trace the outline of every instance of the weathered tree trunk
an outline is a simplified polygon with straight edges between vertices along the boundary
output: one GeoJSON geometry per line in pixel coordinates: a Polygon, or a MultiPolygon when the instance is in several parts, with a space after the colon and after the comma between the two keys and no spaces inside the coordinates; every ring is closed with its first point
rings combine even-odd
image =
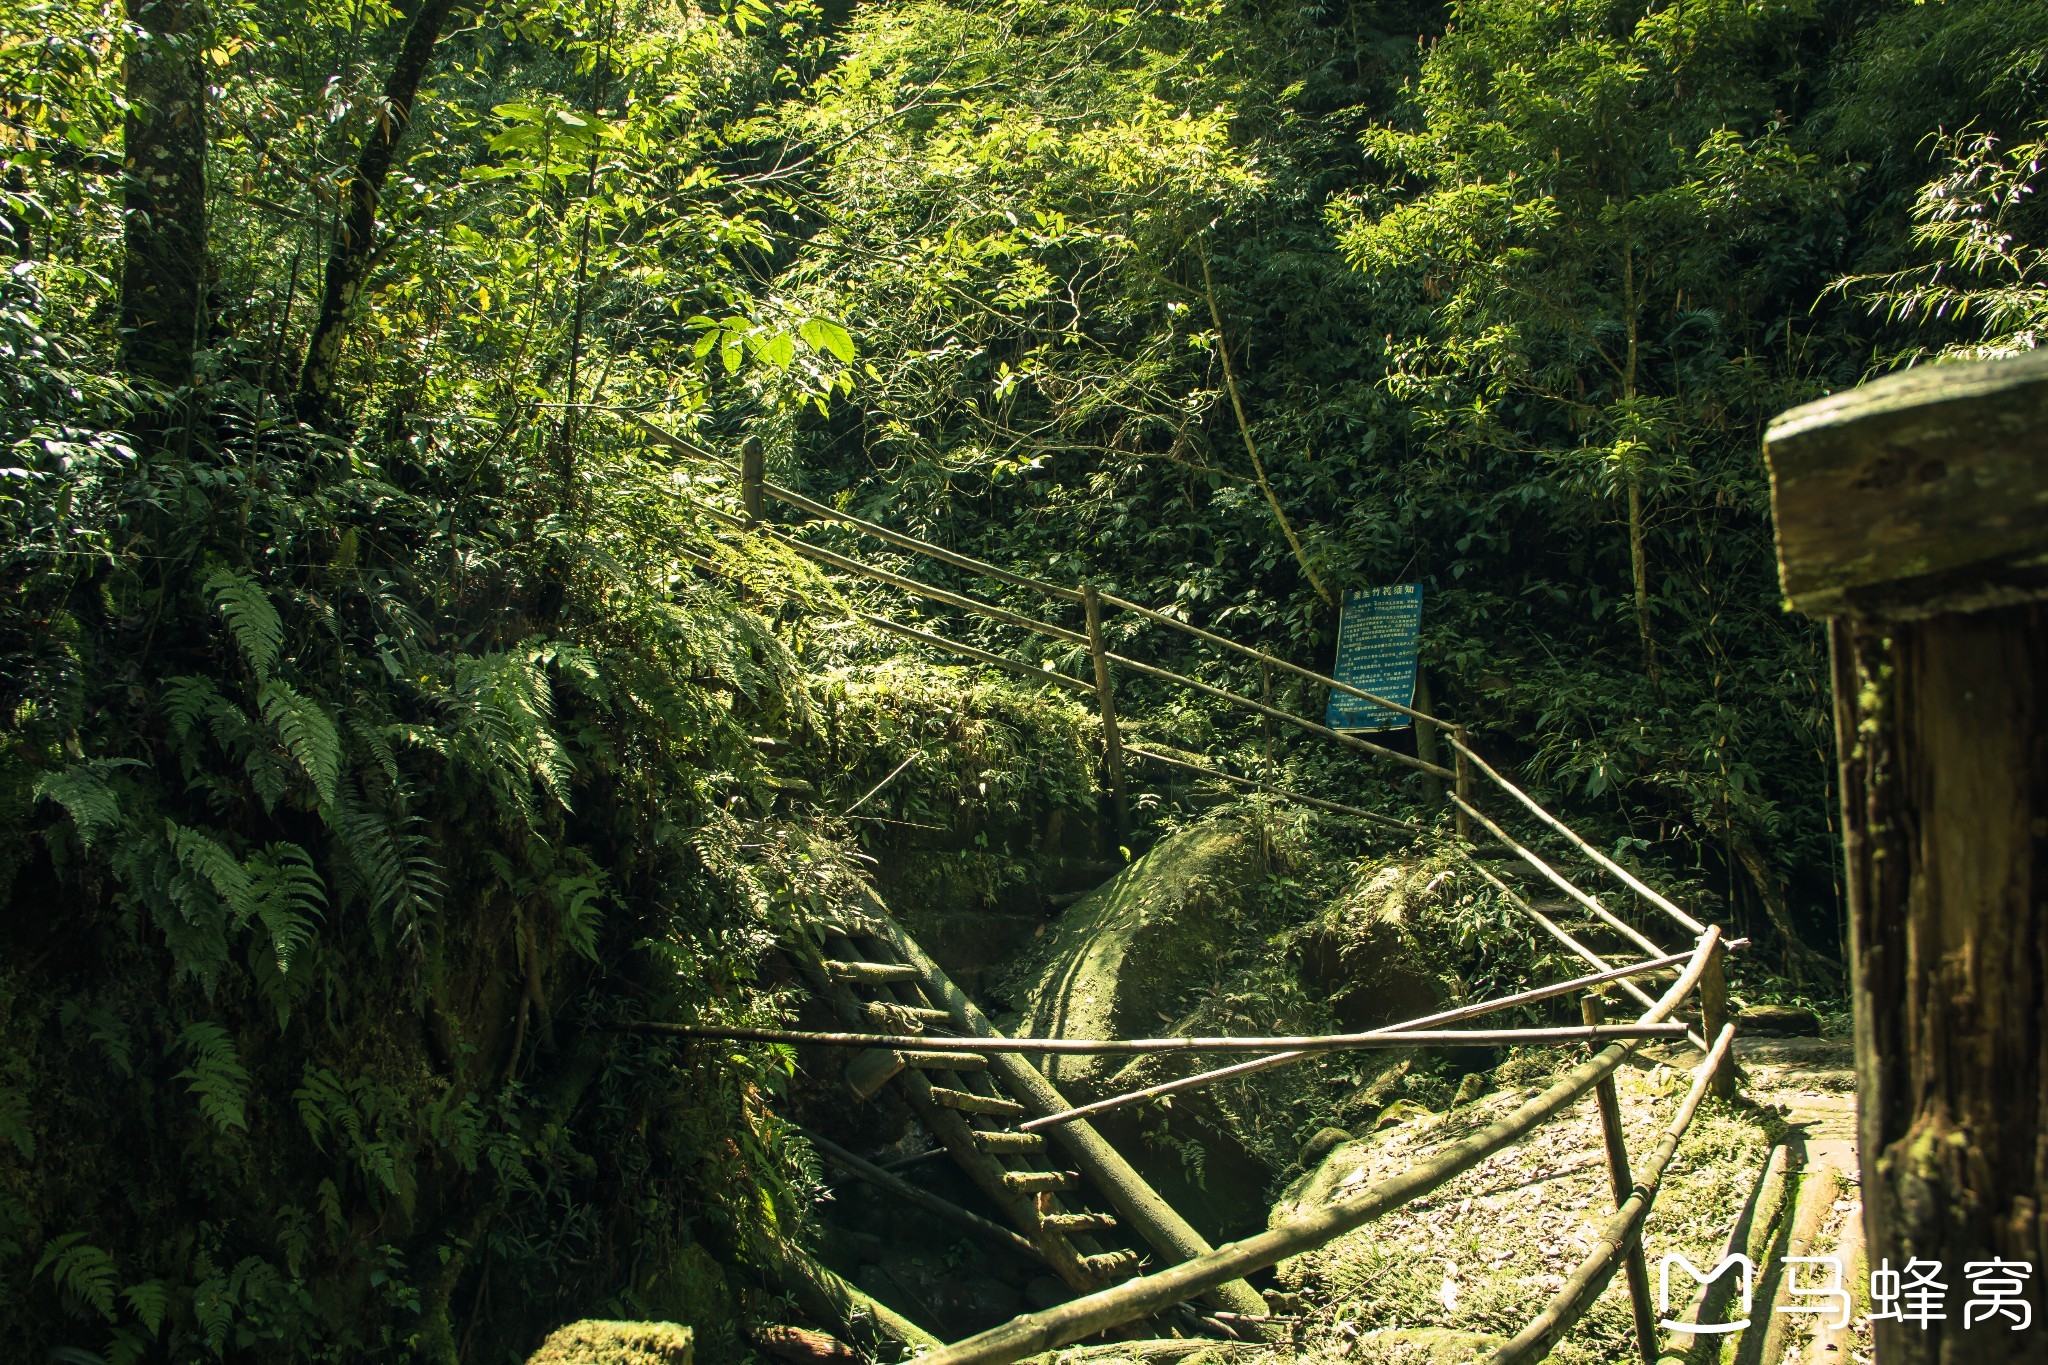
{"type": "Polygon", "coordinates": [[[119,302],[120,366],[131,377],[175,387],[190,384],[203,323],[207,267],[207,79],[204,65],[208,19],[201,0],[128,0],[126,14],[136,31],[125,67],[124,182],[124,258],[119,302]]]}
{"type": "Polygon", "coordinates": [[[455,7],[455,0],[422,0],[384,86],[382,103],[365,134],[347,204],[327,266],[320,313],[313,328],[300,377],[298,399],[301,414],[310,418],[324,411],[331,398],[343,342],[356,302],[369,276],[375,243],[378,203],[391,170],[399,163],[399,142],[410,123],[417,94],[436,45],[455,7]]]}
{"type": "Polygon", "coordinates": [[[1863,1207],[1870,1265],[1902,1272],[1912,1258],[1939,1263],[1939,1320],[1876,1319],[1877,1358],[1887,1365],[2048,1360],[2041,1277],[2048,1268],[2048,581],[2048,354],[2012,361],[1916,370],[1784,415],[1767,438],[1784,586],[1794,607],[1830,617],[1855,999],[1863,1207]],[[2021,1296],[2033,1324],[2016,1332],[2013,1315],[1987,1318],[1966,1267],[1995,1259],[2032,1263],[2021,1296]]]}

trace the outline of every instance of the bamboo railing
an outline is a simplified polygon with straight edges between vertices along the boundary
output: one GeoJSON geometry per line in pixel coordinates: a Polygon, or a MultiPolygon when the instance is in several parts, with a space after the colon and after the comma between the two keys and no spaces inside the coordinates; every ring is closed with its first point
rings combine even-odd
{"type": "MultiPolygon", "coordinates": [[[[1490,1358],[1492,1365],[1538,1360],[1588,1308],[1619,1268],[1628,1268],[1639,1351],[1655,1365],[1655,1329],[1642,1272],[1641,1231],[1665,1171],[1704,1096],[1734,1094],[1724,961],[1731,943],[1583,838],[1474,751],[1462,726],[1088,585],[1069,587],[1010,571],[837,509],[766,480],[757,457],[734,466],[624,410],[615,410],[650,438],[738,475],[744,516],[689,498],[723,528],[764,538],[814,563],[973,615],[1088,650],[1093,682],[1041,668],[874,614],[858,615],[871,626],[983,664],[1092,696],[1102,718],[1107,769],[1120,822],[1126,820],[1125,756],[1416,833],[1419,828],[1360,808],[1283,789],[1121,741],[1113,687],[1118,670],[1199,692],[1271,723],[1280,721],[1350,749],[1446,780],[1462,860],[1516,909],[1594,970],[1588,976],[1367,1033],[1316,1037],[1094,1040],[846,1036],[649,1023],[627,1026],[638,1031],[940,1050],[953,1043],[982,1052],[1266,1052],[1264,1056],[1035,1119],[1037,1128],[1338,1050],[1507,1041],[1609,1044],[1561,1080],[1505,1117],[1400,1175],[1227,1247],[1009,1323],[920,1357],[930,1365],[1002,1365],[1137,1320],[1324,1243],[1436,1188],[1523,1137],[1589,1092],[1599,1094],[1604,1146],[1618,1202],[1591,1253],[1541,1313],[1490,1358]],[[763,497],[971,574],[1084,609],[1085,630],[1062,626],[809,543],[762,521],[763,497]],[[1631,1174],[1610,1078],[1615,1069],[1645,1038],[1687,1036],[1705,1053],[1692,1087],[1639,1172],[1631,1174]],[[1449,735],[1451,768],[1317,723],[1272,704],[1270,680],[1274,669],[1394,711],[1449,735]],[[1476,789],[1483,779],[1694,941],[1689,951],[1669,953],[1479,808],[1476,789]],[[1103,607],[1124,611],[1259,663],[1263,685],[1261,700],[1108,650],[1100,626],[1103,607]],[[1648,956],[1617,967],[1531,904],[1462,846],[1479,830],[1648,956]],[[1425,1027],[1613,983],[1645,1007],[1630,1025],[1603,1025],[1592,996],[1582,1028],[1462,1031],[1425,1027]],[[1631,978],[1682,964],[1677,981],[1654,999],[1631,978]],[[1665,1022],[1694,990],[1700,995],[1701,1029],[1665,1022]]],[[[684,559],[717,573],[714,561],[683,549],[684,559]]]]}

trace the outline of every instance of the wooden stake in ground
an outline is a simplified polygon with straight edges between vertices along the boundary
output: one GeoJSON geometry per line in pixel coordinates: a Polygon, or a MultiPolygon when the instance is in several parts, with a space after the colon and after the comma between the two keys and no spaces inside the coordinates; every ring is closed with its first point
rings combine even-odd
{"type": "MultiPolygon", "coordinates": [[[[1657,1315],[1650,1292],[1647,1265],[1638,1228],[1625,1247],[1624,1262],[1638,1348],[1645,1365],[1656,1365],[1658,1358],[1657,1315]]],[[[1595,1092],[1601,1119],[1605,1151],[1617,1209],[1625,1206],[1634,1190],[1615,1084],[1610,1074],[1596,1084],[1595,1092]]],[[[1588,1027],[1602,1024],[1606,1016],[1600,996],[1590,993],[1582,998],[1582,1016],[1588,1027]]]]}
{"type": "Polygon", "coordinates": [[[1888,1365],[2043,1360],[2043,1272],[2048,1269],[2048,1032],[2041,1023],[2048,1005],[2048,458],[2048,351],[2015,359],[1917,368],[1785,413],[1766,435],[1782,587],[1792,608],[1829,619],[1843,811],[1859,1101],[1859,1156],[1869,1263],[1899,1270],[1913,1257],[1942,1264],[1946,1316],[1924,1322],[1875,1318],[1877,1357],[1888,1365]],[[2022,1291],[2032,1329],[2014,1332],[2012,1316],[1965,1325],[1969,1262],[2030,1262],[2022,1291]]]}

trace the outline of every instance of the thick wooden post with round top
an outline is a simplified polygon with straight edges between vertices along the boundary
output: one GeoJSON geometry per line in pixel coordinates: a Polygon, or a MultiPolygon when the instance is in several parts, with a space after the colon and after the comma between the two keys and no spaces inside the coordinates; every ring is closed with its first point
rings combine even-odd
{"type": "Polygon", "coordinates": [[[2011,360],[1921,367],[1784,413],[1766,435],[1782,584],[1790,607],[1830,620],[1854,989],[1862,1193],[1870,1265],[1938,1262],[1943,1318],[1875,1321],[1882,1365],[2048,1360],[2041,1277],[2048,1271],[2048,705],[2048,352],[2011,360]],[[2013,1330],[2019,1309],[1988,1320],[1970,1271],[1992,1261],[2023,1262],[2028,1330],[2013,1330]]]}

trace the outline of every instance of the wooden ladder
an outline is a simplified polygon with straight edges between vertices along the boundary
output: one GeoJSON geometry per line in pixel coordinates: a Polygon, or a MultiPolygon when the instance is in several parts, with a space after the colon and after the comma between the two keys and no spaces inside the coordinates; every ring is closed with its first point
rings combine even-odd
{"type": "MultiPolygon", "coordinates": [[[[846,1069],[846,1084],[863,1101],[892,1084],[940,1145],[1075,1292],[1085,1294],[1136,1275],[1144,1254],[1130,1242],[1143,1242],[1170,1265],[1208,1252],[1208,1244],[1084,1121],[1055,1125],[1048,1136],[1020,1131],[1016,1123],[1072,1107],[1033,1065],[1015,1053],[925,1052],[878,1047],[858,1054],[846,1069]]],[[[811,984],[853,1030],[896,1035],[928,1032],[993,1039],[1003,1036],[870,894],[860,906],[841,905],[817,923],[824,951],[802,963],[811,984]]],[[[1210,1290],[1209,1301],[1220,1310],[1257,1317],[1267,1312],[1263,1297],[1240,1279],[1210,1290]]]]}

